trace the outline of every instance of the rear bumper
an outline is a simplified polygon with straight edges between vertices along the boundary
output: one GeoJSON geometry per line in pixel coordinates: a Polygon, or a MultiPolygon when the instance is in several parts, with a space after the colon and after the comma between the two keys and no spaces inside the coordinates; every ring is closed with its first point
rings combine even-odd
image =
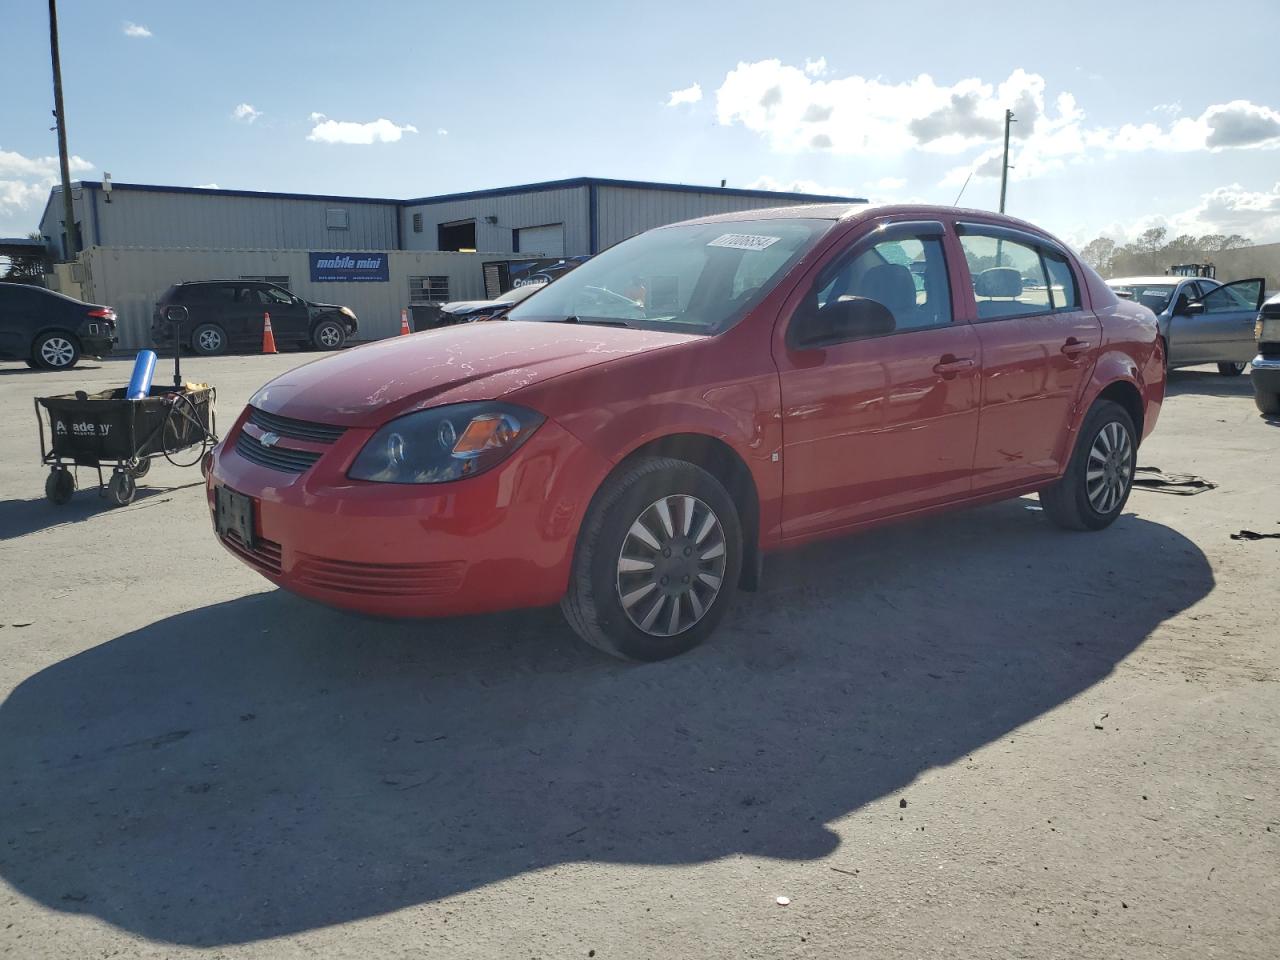
{"type": "Polygon", "coordinates": [[[114,336],[90,335],[79,335],[82,354],[97,357],[104,357],[110,355],[118,342],[118,338],[114,336]]]}
{"type": "Polygon", "coordinates": [[[566,589],[578,528],[593,491],[609,465],[549,420],[508,461],[477,477],[435,485],[384,484],[349,480],[344,474],[372,431],[350,428],[307,472],[292,475],[249,461],[235,451],[239,422],[215,451],[206,487],[211,518],[216,524],[216,485],[225,485],[254,499],[256,544],[250,549],[232,534],[220,540],[238,558],[281,587],[329,606],[379,616],[412,617],[449,616],[546,605],[558,601],[566,589]]]}

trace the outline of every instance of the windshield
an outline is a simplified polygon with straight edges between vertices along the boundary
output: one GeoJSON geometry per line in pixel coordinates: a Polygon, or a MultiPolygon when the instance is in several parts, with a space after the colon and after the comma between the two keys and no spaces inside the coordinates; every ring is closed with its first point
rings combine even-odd
{"type": "Polygon", "coordinates": [[[544,288],[540,295],[513,309],[507,316],[512,321],[574,321],[709,334],[723,331],[743,316],[832,225],[830,220],[779,219],[692,224],[652,230],[620,243],[544,288]]]}
{"type": "Polygon", "coordinates": [[[1147,307],[1157,314],[1163,312],[1168,305],[1177,284],[1118,284],[1112,283],[1111,288],[1118,296],[1124,296],[1147,307]]]}
{"type": "Polygon", "coordinates": [[[532,283],[515,287],[501,294],[495,298],[495,302],[510,303],[518,303],[529,297],[533,293],[547,284],[543,283],[532,283]]]}

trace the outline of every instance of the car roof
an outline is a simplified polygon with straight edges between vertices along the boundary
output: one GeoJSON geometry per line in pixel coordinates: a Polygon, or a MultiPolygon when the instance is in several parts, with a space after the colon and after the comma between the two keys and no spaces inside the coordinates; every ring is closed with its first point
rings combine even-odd
{"type": "Polygon", "coordinates": [[[1214,278],[1173,276],[1164,275],[1162,276],[1145,276],[1119,277],[1106,280],[1107,284],[1168,284],[1173,285],[1186,280],[1212,280],[1214,278]]]}
{"type": "Polygon", "coordinates": [[[691,219],[670,226],[756,220],[795,219],[856,220],[866,220],[891,216],[908,216],[924,219],[946,216],[963,221],[968,220],[1006,226],[1053,238],[1043,227],[1007,215],[979,209],[927,204],[876,204],[847,202],[806,204],[735,211],[691,219]]]}

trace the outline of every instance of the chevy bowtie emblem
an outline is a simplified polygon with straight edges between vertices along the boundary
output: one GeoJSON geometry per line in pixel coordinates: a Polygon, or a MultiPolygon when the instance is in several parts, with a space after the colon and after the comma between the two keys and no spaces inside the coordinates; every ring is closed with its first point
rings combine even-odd
{"type": "Polygon", "coordinates": [[[279,442],[280,436],[273,432],[264,432],[260,438],[260,443],[266,447],[272,447],[279,442]]]}

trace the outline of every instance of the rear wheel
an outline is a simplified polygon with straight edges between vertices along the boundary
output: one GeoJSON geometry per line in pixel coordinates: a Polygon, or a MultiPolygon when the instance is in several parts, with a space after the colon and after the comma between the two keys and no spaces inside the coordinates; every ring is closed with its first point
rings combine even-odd
{"type": "Polygon", "coordinates": [[[225,331],[218,324],[206,323],[198,326],[193,330],[191,340],[192,348],[199,354],[210,356],[224,353],[227,348],[227,337],[225,331]]]}
{"type": "Polygon", "coordinates": [[[153,463],[149,457],[143,457],[137,461],[137,463],[129,467],[129,471],[133,478],[140,479],[146,476],[149,472],[153,463]]]}
{"type": "Polygon", "coordinates": [[[126,470],[116,470],[107,485],[107,496],[109,501],[117,506],[125,506],[132,502],[136,494],[136,483],[133,476],[126,470]]]}
{"type": "Polygon", "coordinates": [[[317,349],[329,351],[338,350],[344,345],[346,338],[346,331],[341,324],[333,320],[324,320],[317,324],[312,334],[312,342],[317,349]]]}
{"type": "Polygon", "coordinates": [[[60,331],[53,331],[40,335],[33,344],[32,357],[34,367],[49,370],[63,370],[73,368],[78,361],[80,354],[79,346],[74,336],[60,331]]]}
{"type": "Polygon", "coordinates": [[[1267,415],[1273,415],[1280,414],[1280,393],[1275,392],[1265,391],[1255,388],[1255,404],[1260,412],[1267,415]]]}
{"type": "Polygon", "coordinates": [[[1132,419],[1123,406],[1110,400],[1098,400],[1085,418],[1066,472],[1059,481],[1038,494],[1045,512],[1056,525],[1073,530],[1098,530],[1110,525],[1121,513],[1131,490],[1136,458],[1137,438],[1132,419]]]}
{"type": "Polygon", "coordinates": [[[579,536],[569,588],[561,606],[571,626],[585,641],[618,658],[653,662],[682,653],[701,643],[712,632],[729,607],[739,577],[742,553],[741,525],[735,505],[721,484],[710,473],[688,462],[665,458],[644,458],[608,480],[593,500],[579,536]]]}
{"type": "Polygon", "coordinates": [[[1236,377],[1242,375],[1247,366],[1247,362],[1234,362],[1232,363],[1218,363],[1217,365],[1220,375],[1230,377],[1236,377]]]}

